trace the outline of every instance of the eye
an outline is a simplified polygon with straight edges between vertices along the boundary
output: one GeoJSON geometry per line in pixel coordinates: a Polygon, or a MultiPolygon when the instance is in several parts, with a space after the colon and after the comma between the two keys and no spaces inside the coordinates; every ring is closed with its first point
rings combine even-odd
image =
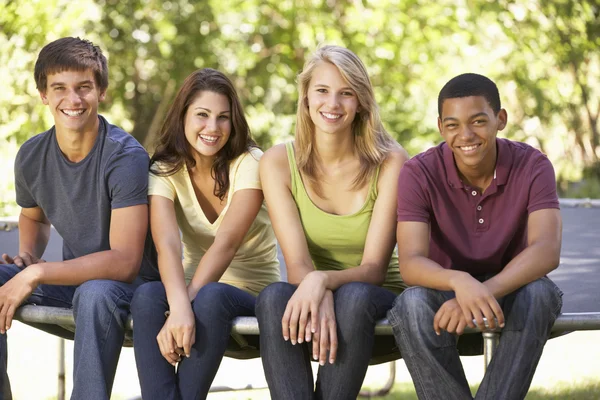
{"type": "Polygon", "coordinates": [[[56,91],[61,91],[65,89],[63,86],[55,86],[54,89],[56,91]]]}
{"type": "Polygon", "coordinates": [[[452,129],[456,128],[457,124],[453,123],[449,123],[451,124],[446,124],[445,128],[446,127],[448,129],[452,129]]]}
{"type": "Polygon", "coordinates": [[[315,90],[318,92],[321,93],[327,93],[327,90],[323,88],[319,88],[315,90]]]}
{"type": "Polygon", "coordinates": [[[347,96],[354,96],[354,93],[350,91],[344,91],[343,90],[342,95],[347,96]]]}
{"type": "Polygon", "coordinates": [[[208,114],[206,112],[200,111],[202,112],[198,112],[197,115],[201,117],[206,117],[204,118],[208,117],[208,114]]]}
{"type": "Polygon", "coordinates": [[[219,119],[225,120],[228,120],[229,118],[229,116],[224,114],[222,115],[221,116],[220,114],[219,119]]]}
{"type": "Polygon", "coordinates": [[[479,120],[475,120],[474,123],[476,125],[481,125],[485,124],[486,121],[482,119],[477,119],[479,120]]]}

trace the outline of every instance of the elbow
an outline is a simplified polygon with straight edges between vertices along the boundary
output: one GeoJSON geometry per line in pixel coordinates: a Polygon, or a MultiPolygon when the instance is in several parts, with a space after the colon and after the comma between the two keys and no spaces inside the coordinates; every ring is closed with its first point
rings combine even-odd
{"type": "Polygon", "coordinates": [[[402,260],[399,264],[399,269],[401,277],[404,283],[408,286],[414,286],[418,284],[413,280],[413,279],[412,275],[406,261],[402,262],[402,260]]]}

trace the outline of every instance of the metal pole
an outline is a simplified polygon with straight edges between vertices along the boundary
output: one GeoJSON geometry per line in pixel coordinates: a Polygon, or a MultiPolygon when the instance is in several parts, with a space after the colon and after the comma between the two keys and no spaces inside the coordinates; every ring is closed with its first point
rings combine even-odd
{"type": "Polygon", "coordinates": [[[491,331],[482,333],[483,338],[484,362],[484,370],[486,370],[492,359],[495,350],[499,343],[500,333],[491,331]]]}
{"type": "Polygon", "coordinates": [[[65,400],[65,339],[59,338],[58,363],[58,391],[57,400],[65,400]]]}

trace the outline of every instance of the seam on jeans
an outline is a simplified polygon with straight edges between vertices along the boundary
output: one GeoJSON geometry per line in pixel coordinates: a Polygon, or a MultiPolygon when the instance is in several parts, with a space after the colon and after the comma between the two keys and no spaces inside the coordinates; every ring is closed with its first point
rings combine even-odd
{"type": "MultiPolygon", "coordinates": [[[[109,333],[112,328],[113,321],[115,320],[115,310],[121,307],[119,307],[118,302],[120,302],[124,297],[128,297],[126,293],[123,293],[117,297],[114,303],[114,307],[112,309],[110,313],[112,317],[109,322],[108,328],[107,328],[105,336],[103,339],[102,347],[101,345],[100,349],[101,353],[104,353],[105,347],[108,340],[109,333]]],[[[123,335],[124,333],[124,329],[122,329],[123,331],[123,335]]]]}
{"type": "MultiPolygon", "coordinates": [[[[423,382],[423,378],[418,367],[417,369],[416,367],[415,372],[417,376],[417,381],[425,398],[424,400],[429,400],[430,397],[423,382]]],[[[406,332],[403,324],[399,324],[398,328],[403,341],[408,343],[408,336],[406,332]]],[[[412,353],[412,355],[410,351],[404,353],[404,354],[409,355],[409,354],[414,357],[419,353],[412,353]]],[[[414,378],[413,380],[413,385],[417,386],[414,378]]],[[[402,348],[400,350],[401,354],[404,352],[402,348]]]]}

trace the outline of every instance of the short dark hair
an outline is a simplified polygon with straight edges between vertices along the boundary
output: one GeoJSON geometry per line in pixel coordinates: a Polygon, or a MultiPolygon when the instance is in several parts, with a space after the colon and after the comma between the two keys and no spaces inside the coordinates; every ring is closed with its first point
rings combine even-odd
{"type": "Polygon", "coordinates": [[[233,83],[230,79],[221,72],[210,68],[204,68],[194,72],[187,77],[175,98],[166,116],[158,135],[156,150],[151,158],[150,164],[152,173],[161,176],[168,176],[174,174],[186,165],[190,168],[194,167],[196,163],[193,155],[194,151],[187,141],[185,134],[185,119],[189,106],[203,90],[220,94],[227,97],[231,110],[231,123],[232,127],[230,136],[224,147],[219,151],[213,164],[211,173],[215,180],[214,195],[223,200],[229,189],[229,163],[250,149],[257,146],[252,138],[249,126],[245,117],[243,108],[233,83]],[[164,163],[167,167],[161,170],[153,166],[158,162],[164,163]]]}
{"type": "Polygon", "coordinates": [[[454,98],[459,98],[473,96],[480,96],[484,97],[496,115],[501,110],[501,104],[498,89],[495,83],[485,76],[473,73],[466,73],[457,76],[448,81],[441,90],[438,97],[438,111],[440,119],[442,115],[442,108],[444,100],[454,98]]]}
{"type": "Polygon", "coordinates": [[[48,75],[69,70],[82,71],[89,69],[93,71],[97,86],[103,91],[108,87],[108,66],[107,61],[100,48],[89,41],[83,39],[70,37],[66,37],[54,41],[44,46],[40,52],[35,65],[34,76],[37,88],[40,92],[45,92],[47,88],[47,79],[48,75]]]}

